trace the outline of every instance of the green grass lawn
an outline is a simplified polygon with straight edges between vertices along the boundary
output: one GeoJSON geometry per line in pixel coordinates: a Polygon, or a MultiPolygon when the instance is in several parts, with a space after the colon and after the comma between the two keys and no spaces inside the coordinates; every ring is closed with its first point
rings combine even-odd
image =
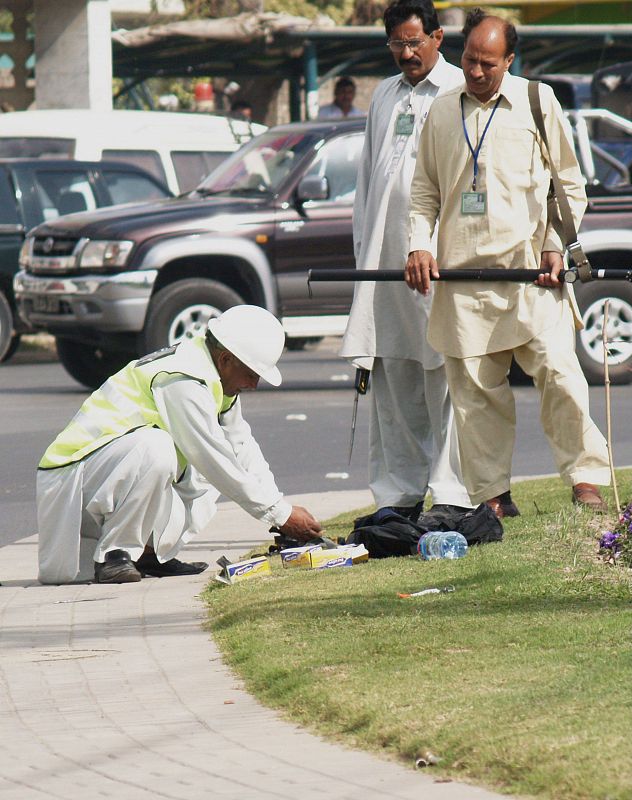
{"type": "MultiPolygon", "coordinates": [[[[571,507],[568,490],[558,479],[523,482],[511,490],[523,516],[506,521],[504,542],[471,548],[466,557],[456,561],[423,562],[414,557],[380,560],[344,569],[316,571],[282,569],[277,557],[272,558],[273,575],[227,587],[213,582],[206,593],[210,627],[228,663],[243,678],[248,689],[263,702],[313,730],[354,747],[379,752],[413,766],[416,756],[426,748],[441,758],[432,775],[479,783],[505,792],[561,800],[630,800],[632,796],[632,747],[631,570],[606,564],[597,555],[597,538],[615,517],[599,518],[571,507]],[[456,592],[401,600],[396,594],[454,583],[456,592]]],[[[332,537],[350,532],[356,511],[329,522],[326,532],[332,537]]],[[[619,472],[620,501],[632,501],[632,471],[619,472]]]]}

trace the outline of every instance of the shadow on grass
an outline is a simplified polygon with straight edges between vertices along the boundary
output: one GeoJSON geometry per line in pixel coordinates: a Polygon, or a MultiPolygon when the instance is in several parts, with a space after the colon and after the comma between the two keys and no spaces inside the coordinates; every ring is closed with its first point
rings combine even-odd
{"type": "MultiPolygon", "coordinates": [[[[622,588],[620,595],[592,597],[575,593],[568,589],[552,592],[545,587],[530,587],[520,594],[500,595],[489,588],[481,590],[481,584],[501,585],[529,575],[526,570],[516,569],[482,573],[454,580],[455,592],[444,596],[444,602],[435,602],[433,596],[407,599],[398,598],[396,591],[383,590],[373,595],[365,585],[353,592],[323,594],[321,589],[316,598],[313,594],[302,599],[285,597],[277,598],[264,597],[252,603],[244,596],[237,610],[223,611],[208,621],[212,630],[227,629],[246,622],[253,627],[272,617],[303,624],[307,621],[315,625],[338,619],[352,622],[387,616],[391,618],[407,618],[425,608],[431,608],[433,618],[444,618],[452,623],[458,616],[486,618],[533,615],[545,612],[552,615],[573,612],[582,615],[593,612],[606,613],[629,607],[629,600],[622,588]]],[[[418,581],[420,589],[433,585],[444,585],[450,581],[443,578],[432,584],[427,579],[418,581]]],[[[407,577],[403,582],[411,583],[407,577]]]]}

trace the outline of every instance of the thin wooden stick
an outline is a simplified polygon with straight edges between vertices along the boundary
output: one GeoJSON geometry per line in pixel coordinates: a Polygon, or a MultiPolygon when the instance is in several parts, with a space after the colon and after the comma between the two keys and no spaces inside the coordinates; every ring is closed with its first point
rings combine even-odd
{"type": "Polygon", "coordinates": [[[609,459],[609,464],[614,494],[615,505],[618,514],[620,510],[619,498],[614,467],[614,462],[612,446],[611,417],[610,384],[608,357],[608,342],[607,335],[609,304],[609,298],[604,302],[604,314],[603,321],[602,338],[604,357],[604,374],[606,405],[607,439],[607,443],[609,459]]]}

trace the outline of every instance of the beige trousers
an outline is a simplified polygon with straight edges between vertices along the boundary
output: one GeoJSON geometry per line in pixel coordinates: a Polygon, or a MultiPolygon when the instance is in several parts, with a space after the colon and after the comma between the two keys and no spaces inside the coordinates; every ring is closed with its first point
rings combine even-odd
{"type": "Polygon", "coordinates": [[[532,377],[540,396],[540,413],[543,429],[551,446],[558,469],[564,482],[571,485],[582,482],[604,485],[611,483],[606,441],[590,417],[588,386],[575,353],[575,336],[571,310],[568,304],[560,322],[515,349],[465,358],[446,357],[445,365],[458,435],[463,479],[473,504],[483,502],[510,489],[511,467],[515,435],[515,401],[507,376],[513,355],[523,371],[532,377]]]}

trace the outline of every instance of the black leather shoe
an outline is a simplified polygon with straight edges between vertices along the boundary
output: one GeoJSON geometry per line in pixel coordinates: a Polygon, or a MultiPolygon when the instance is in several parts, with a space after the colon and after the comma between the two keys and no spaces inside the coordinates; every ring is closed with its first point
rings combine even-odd
{"type": "Polygon", "coordinates": [[[200,573],[207,569],[209,565],[205,562],[194,562],[188,563],[180,561],[175,558],[163,563],[159,562],[154,552],[145,551],[135,563],[136,568],[143,576],[148,575],[154,577],[163,577],[176,576],[195,575],[200,573]]]}
{"type": "Polygon", "coordinates": [[[141,580],[141,574],[135,567],[128,552],[121,549],[116,549],[107,553],[105,557],[105,563],[95,562],[95,582],[99,583],[114,584],[133,582],[137,582],[141,580]]]}

